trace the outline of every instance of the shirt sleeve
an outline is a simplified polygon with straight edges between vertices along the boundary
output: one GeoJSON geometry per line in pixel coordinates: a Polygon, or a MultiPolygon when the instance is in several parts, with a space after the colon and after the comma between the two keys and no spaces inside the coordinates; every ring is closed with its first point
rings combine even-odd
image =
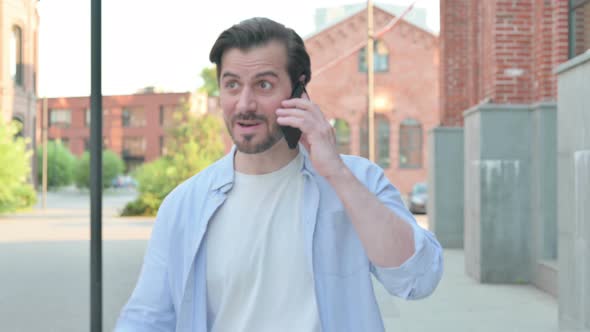
{"type": "Polygon", "coordinates": [[[169,241],[166,213],[161,208],[156,219],[146,253],[138,282],[129,300],[121,312],[114,331],[119,332],[155,332],[174,331],[176,322],[176,317],[168,281],[167,264],[169,241]]]}
{"type": "Polygon", "coordinates": [[[390,294],[406,299],[420,299],[428,296],[433,293],[442,277],[443,267],[442,249],[434,234],[420,227],[417,223],[411,212],[407,209],[402,200],[399,192],[387,179],[380,168],[374,184],[377,197],[385,204],[399,217],[408,223],[413,228],[415,247],[415,253],[399,267],[381,267],[371,263],[371,271],[390,294]]]}

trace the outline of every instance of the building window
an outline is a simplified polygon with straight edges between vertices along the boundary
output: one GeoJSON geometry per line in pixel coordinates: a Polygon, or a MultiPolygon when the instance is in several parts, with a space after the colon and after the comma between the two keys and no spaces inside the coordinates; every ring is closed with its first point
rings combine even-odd
{"type": "Polygon", "coordinates": [[[123,157],[144,157],[146,150],[146,142],[144,137],[123,137],[123,157]]]}
{"type": "Polygon", "coordinates": [[[71,125],[71,111],[67,109],[51,109],[49,112],[49,126],[52,127],[65,128],[69,128],[71,125]]]}
{"type": "MultiPolygon", "coordinates": [[[[90,138],[84,138],[84,147],[85,151],[90,151],[90,138]]],[[[102,148],[103,150],[107,149],[108,145],[108,138],[104,136],[103,137],[102,144],[102,148]]]]}
{"type": "Polygon", "coordinates": [[[583,53],[590,49],[590,0],[570,0],[569,25],[569,44],[570,48],[569,53],[570,58],[574,57],[583,53]]]}
{"type": "Polygon", "coordinates": [[[170,127],[173,123],[174,117],[174,113],[177,107],[169,105],[165,106],[166,105],[160,105],[159,114],[159,120],[160,126],[165,128],[170,127]]]}
{"type": "Polygon", "coordinates": [[[129,107],[123,108],[122,117],[122,123],[123,127],[144,127],[146,124],[146,116],[143,107],[129,107]]]}
{"type": "Polygon", "coordinates": [[[334,119],[330,121],[330,122],[333,127],[335,131],[336,141],[338,153],[343,154],[350,154],[350,126],[345,120],[341,119],[334,119]]]}
{"type": "Polygon", "coordinates": [[[15,138],[23,137],[24,135],[24,124],[23,119],[17,116],[16,116],[12,118],[13,122],[15,122],[18,128],[18,130],[16,134],[15,133],[15,138]]]}
{"type": "Polygon", "coordinates": [[[63,137],[58,140],[60,140],[62,145],[68,149],[70,149],[70,142],[69,138],[65,137],[63,137]]]}
{"type": "Polygon", "coordinates": [[[126,165],[126,172],[131,172],[143,163],[145,159],[146,147],[146,142],[144,137],[123,137],[123,147],[122,156],[124,161],[126,165]]]}
{"type": "MultiPolygon", "coordinates": [[[[91,110],[90,108],[86,108],[84,111],[85,113],[84,118],[85,116],[85,125],[86,127],[90,127],[92,117],[91,114],[91,110]]],[[[103,124],[104,124],[105,118],[105,116],[108,116],[109,110],[109,109],[102,108],[103,115],[102,113],[103,124]]]]}
{"type": "MultiPolygon", "coordinates": [[[[390,125],[389,120],[384,114],[375,114],[375,145],[376,163],[380,166],[385,169],[390,167],[390,125]]],[[[361,156],[367,158],[369,157],[368,136],[368,116],[365,114],[362,119],[360,131],[361,152],[361,156]]]]}
{"type": "Polygon", "coordinates": [[[413,119],[405,119],[400,126],[399,151],[399,168],[422,168],[422,127],[420,123],[413,119]]]}
{"type": "MultiPolygon", "coordinates": [[[[374,72],[388,72],[389,53],[387,47],[384,42],[379,40],[374,40],[374,72]]],[[[367,68],[366,55],[367,51],[366,47],[360,50],[359,55],[359,72],[367,72],[367,68]]]]}
{"type": "Polygon", "coordinates": [[[166,143],[165,137],[164,136],[160,136],[159,141],[160,139],[160,156],[163,156],[167,154],[166,143]]]}
{"type": "Polygon", "coordinates": [[[23,85],[23,50],[22,35],[22,31],[20,27],[14,26],[12,30],[9,47],[9,58],[10,74],[12,79],[16,85],[21,86],[23,85]]]}

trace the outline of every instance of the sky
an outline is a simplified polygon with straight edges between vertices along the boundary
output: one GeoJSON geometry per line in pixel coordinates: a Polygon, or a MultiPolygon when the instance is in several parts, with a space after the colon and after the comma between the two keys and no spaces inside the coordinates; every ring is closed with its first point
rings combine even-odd
{"type": "MultiPolygon", "coordinates": [[[[357,3],[353,0],[298,0],[294,1],[262,0],[217,0],[211,1],[185,0],[102,0],[102,95],[129,94],[147,86],[154,86],[170,92],[194,91],[202,84],[199,75],[202,68],[209,66],[208,53],[217,36],[224,30],[244,19],[256,16],[268,17],[292,28],[304,37],[314,31],[314,9],[357,3]]],[[[39,97],[52,97],[86,96],[90,94],[90,0],[46,0],[38,2],[40,19],[39,46],[39,97]]],[[[439,0],[417,0],[415,6],[427,9],[427,26],[432,31],[439,32],[439,0]]],[[[410,5],[414,0],[386,0],[378,2],[399,5],[410,5]]]]}

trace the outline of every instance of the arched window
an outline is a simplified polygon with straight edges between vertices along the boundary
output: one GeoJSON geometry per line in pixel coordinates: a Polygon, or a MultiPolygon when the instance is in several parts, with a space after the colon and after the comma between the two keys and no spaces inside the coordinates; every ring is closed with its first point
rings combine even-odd
{"type": "Polygon", "coordinates": [[[15,137],[23,137],[24,135],[24,123],[23,119],[17,116],[14,116],[12,120],[16,123],[18,127],[18,131],[15,135],[15,137]]]}
{"type": "MultiPolygon", "coordinates": [[[[388,63],[389,53],[387,47],[383,41],[379,40],[374,40],[374,72],[388,72],[388,63]]],[[[366,55],[367,51],[366,46],[360,50],[359,55],[359,72],[367,72],[367,66],[366,55]]]]}
{"type": "Polygon", "coordinates": [[[422,127],[420,123],[413,119],[406,119],[401,123],[400,127],[399,150],[399,168],[422,168],[422,127]]]}
{"type": "MultiPolygon", "coordinates": [[[[390,127],[389,120],[384,114],[375,114],[375,145],[376,163],[384,169],[390,167],[390,127]]],[[[361,156],[367,158],[369,157],[368,138],[368,118],[365,113],[361,122],[360,139],[361,156]]]]}
{"type": "Polygon", "coordinates": [[[10,74],[12,78],[16,85],[21,86],[23,85],[23,54],[22,35],[22,31],[20,27],[14,26],[11,34],[9,48],[9,60],[10,74]]]}
{"type": "Polygon", "coordinates": [[[336,141],[339,154],[350,154],[350,126],[345,120],[337,118],[331,121],[331,123],[335,130],[336,141]]]}

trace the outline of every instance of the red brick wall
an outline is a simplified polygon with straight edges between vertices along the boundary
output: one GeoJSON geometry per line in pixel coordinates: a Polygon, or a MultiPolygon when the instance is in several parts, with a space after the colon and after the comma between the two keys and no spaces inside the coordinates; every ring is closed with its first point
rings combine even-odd
{"type": "Polygon", "coordinates": [[[468,18],[472,15],[469,11],[468,0],[458,0],[456,1],[441,1],[440,6],[440,34],[441,38],[440,43],[440,55],[441,59],[440,70],[441,83],[440,88],[441,119],[442,124],[446,126],[460,125],[462,121],[461,111],[467,108],[469,104],[469,88],[475,87],[471,83],[468,68],[474,64],[471,61],[478,59],[475,57],[469,58],[467,53],[475,51],[471,47],[475,46],[475,43],[468,43],[470,30],[468,18]]]}
{"type": "Polygon", "coordinates": [[[504,104],[525,104],[556,100],[556,78],[552,71],[557,65],[567,60],[567,1],[557,0],[505,0],[489,1],[467,0],[441,0],[441,104],[442,124],[447,126],[462,125],[462,112],[483,101],[504,104]],[[467,82],[467,86],[459,82],[467,82]]]}
{"type": "MultiPolygon", "coordinates": [[[[160,137],[165,135],[166,129],[160,125],[160,105],[167,106],[175,106],[180,104],[181,100],[187,100],[191,96],[187,93],[161,93],[156,94],[144,94],[117,96],[103,96],[103,135],[107,148],[119,154],[123,152],[123,137],[145,137],[146,151],[144,157],[147,162],[160,157],[160,137]],[[122,126],[122,113],[124,107],[143,107],[145,114],[146,122],[145,126],[135,128],[122,126]]],[[[70,150],[76,155],[82,155],[85,150],[85,141],[90,139],[90,128],[86,126],[86,111],[90,104],[90,97],[71,97],[69,98],[48,98],[48,109],[68,109],[71,113],[71,124],[69,128],[49,127],[48,134],[48,139],[68,139],[70,150]]],[[[37,141],[40,142],[41,134],[42,109],[43,101],[39,99],[38,103],[37,130],[37,141]]]]}
{"type": "MultiPolygon", "coordinates": [[[[402,193],[407,193],[416,182],[425,181],[427,173],[427,131],[439,125],[439,64],[438,37],[406,22],[402,22],[381,38],[389,50],[389,71],[375,74],[375,96],[383,98],[387,101],[382,109],[376,108],[376,112],[382,113],[389,121],[390,129],[389,153],[391,166],[385,170],[388,177],[402,193]],[[399,168],[399,128],[402,121],[409,118],[415,119],[422,124],[422,167],[417,169],[399,168]]],[[[363,11],[305,40],[312,62],[312,79],[308,90],[314,102],[318,104],[328,119],[339,118],[347,121],[351,129],[350,152],[356,155],[360,155],[360,132],[361,122],[367,111],[367,74],[358,71],[358,51],[335,66],[319,75],[313,75],[317,70],[349,50],[354,46],[366,39],[366,12],[363,11]]],[[[375,7],[375,31],[379,31],[394,17],[375,7]]]]}
{"type": "Polygon", "coordinates": [[[533,96],[534,100],[540,100],[553,99],[552,86],[551,80],[552,74],[552,52],[551,48],[552,40],[552,3],[542,0],[535,0],[534,17],[534,35],[533,33],[534,52],[537,56],[534,58],[533,67],[534,65],[533,79],[535,83],[533,87],[533,96]]]}

